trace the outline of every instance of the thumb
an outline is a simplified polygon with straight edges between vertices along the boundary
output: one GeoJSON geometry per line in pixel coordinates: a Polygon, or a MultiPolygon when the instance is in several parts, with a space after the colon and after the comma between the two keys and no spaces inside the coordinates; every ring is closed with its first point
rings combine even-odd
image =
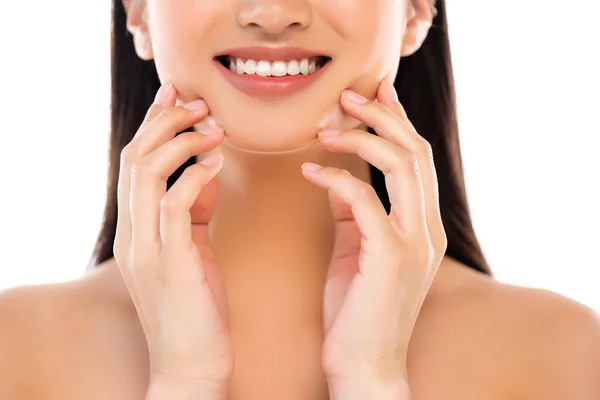
{"type": "Polygon", "coordinates": [[[329,201],[335,227],[335,238],[332,259],[338,259],[345,258],[352,255],[358,255],[361,247],[361,239],[362,235],[352,212],[350,205],[346,203],[332,191],[328,191],[329,201]]]}
{"type": "Polygon", "coordinates": [[[164,110],[170,107],[175,106],[176,102],[177,96],[176,90],[171,82],[167,81],[161,86],[156,95],[153,104],[149,107],[142,123],[138,131],[142,130],[164,110]]]}
{"type": "Polygon", "coordinates": [[[226,327],[229,329],[229,320],[228,303],[225,289],[215,255],[209,241],[209,223],[214,213],[216,206],[218,195],[218,174],[203,186],[199,195],[190,210],[192,238],[198,249],[203,262],[204,272],[207,281],[215,297],[219,309],[224,321],[226,327]]]}
{"type": "Polygon", "coordinates": [[[219,186],[218,181],[218,174],[206,184],[203,186],[199,194],[190,210],[193,237],[195,242],[202,247],[209,244],[209,237],[208,226],[216,207],[218,195],[218,190],[219,186]]]}

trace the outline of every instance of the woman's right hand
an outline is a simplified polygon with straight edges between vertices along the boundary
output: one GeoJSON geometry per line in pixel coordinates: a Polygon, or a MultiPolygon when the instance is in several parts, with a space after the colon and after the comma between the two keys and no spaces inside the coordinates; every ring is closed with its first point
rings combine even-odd
{"type": "Polygon", "coordinates": [[[201,162],[188,167],[170,189],[166,190],[167,178],[191,157],[215,149],[223,140],[223,130],[208,135],[197,132],[178,133],[198,123],[208,115],[208,108],[202,99],[180,106],[175,105],[177,96],[175,88],[167,82],[158,92],[157,99],[148,111],[144,121],[133,139],[122,151],[118,189],[118,216],[116,236],[113,248],[117,264],[134,303],[146,337],[150,360],[150,393],[171,385],[174,392],[193,391],[209,396],[201,398],[225,398],[228,382],[233,369],[233,352],[229,331],[226,298],[218,269],[208,241],[208,223],[214,210],[217,196],[217,180],[213,179],[221,169],[222,159],[220,155],[208,157],[217,163],[207,166],[201,162]],[[192,223],[195,231],[192,241],[192,223]]]}

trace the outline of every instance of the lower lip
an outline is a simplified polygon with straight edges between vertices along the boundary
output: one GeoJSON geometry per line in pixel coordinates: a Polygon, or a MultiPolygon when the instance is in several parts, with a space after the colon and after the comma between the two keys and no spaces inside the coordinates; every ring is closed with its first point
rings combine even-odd
{"type": "Polygon", "coordinates": [[[293,95],[304,89],[313,83],[321,76],[328,67],[332,60],[330,60],[321,68],[312,74],[306,75],[299,74],[294,76],[288,75],[281,77],[265,77],[254,74],[244,74],[240,75],[223,66],[218,60],[212,60],[228,81],[230,83],[239,90],[253,97],[268,98],[275,98],[288,97],[293,95]]]}

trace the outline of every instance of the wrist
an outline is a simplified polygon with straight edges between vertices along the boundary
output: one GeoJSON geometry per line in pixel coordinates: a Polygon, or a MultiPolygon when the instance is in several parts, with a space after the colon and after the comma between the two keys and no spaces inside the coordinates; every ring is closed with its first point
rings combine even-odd
{"type": "Polygon", "coordinates": [[[365,379],[339,380],[334,379],[328,380],[329,396],[330,400],[360,400],[364,399],[381,400],[411,400],[412,396],[410,390],[407,379],[400,377],[394,380],[365,379]]]}
{"type": "Polygon", "coordinates": [[[221,383],[204,381],[202,382],[188,382],[166,377],[152,379],[149,384],[145,400],[227,400],[228,390],[228,386],[225,382],[221,383]]]}

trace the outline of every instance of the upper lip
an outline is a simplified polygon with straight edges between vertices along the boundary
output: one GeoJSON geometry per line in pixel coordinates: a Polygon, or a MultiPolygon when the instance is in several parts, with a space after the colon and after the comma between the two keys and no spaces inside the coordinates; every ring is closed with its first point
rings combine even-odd
{"type": "Polygon", "coordinates": [[[315,57],[325,57],[330,58],[329,56],[312,50],[289,46],[283,47],[252,46],[254,47],[238,47],[225,50],[217,54],[216,57],[227,56],[232,56],[244,59],[250,59],[270,61],[284,61],[315,57]]]}

